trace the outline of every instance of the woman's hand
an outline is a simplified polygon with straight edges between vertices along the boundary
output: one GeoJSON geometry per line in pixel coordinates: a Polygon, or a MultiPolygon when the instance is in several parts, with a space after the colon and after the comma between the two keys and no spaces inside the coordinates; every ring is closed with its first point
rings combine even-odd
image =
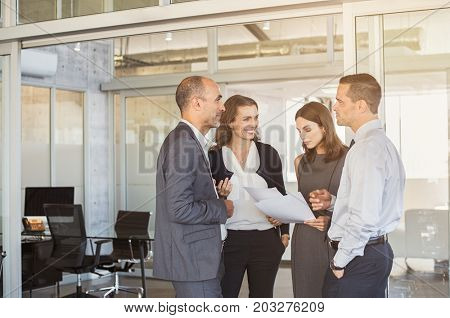
{"type": "Polygon", "coordinates": [[[289,234],[284,234],[281,236],[281,240],[283,244],[285,247],[286,248],[287,248],[289,244],[289,240],[290,238],[289,234]]]}
{"type": "Polygon", "coordinates": [[[329,224],[331,218],[328,216],[319,216],[319,217],[313,220],[305,221],[304,223],[317,229],[320,231],[324,231],[328,228],[328,224],[329,224]]]}
{"type": "Polygon", "coordinates": [[[282,225],[283,223],[278,220],[273,218],[269,216],[267,216],[267,220],[274,226],[276,227],[282,225]]]}
{"type": "Polygon", "coordinates": [[[319,190],[312,191],[309,195],[309,200],[312,206],[312,210],[314,211],[325,210],[329,209],[331,205],[331,199],[332,199],[331,195],[327,190],[323,189],[319,190]]]}
{"type": "MultiPolygon", "coordinates": [[[[228,197],[232,190],[232,185],[231,181],[227,178],[224,179],[226,180],[221,180],[218,185],[216,185],[217,190],[219,197],[224,198],[228,197]]],[[[214,179],[214,184],[216,184],[216,182],[214,179]]]]}

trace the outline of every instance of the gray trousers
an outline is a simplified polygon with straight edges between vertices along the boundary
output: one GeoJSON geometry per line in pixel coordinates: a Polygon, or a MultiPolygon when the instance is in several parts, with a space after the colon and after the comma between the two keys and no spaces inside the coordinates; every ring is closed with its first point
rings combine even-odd
{"type": "Polygon", "coordinates": [[[201,281],[193,281],[195,282],[187,281],[173,281],[172,283],[175,289],[177,298],[222,298],[220,282],[219,278],[209,280],[201,281]]]}
{"type": "Polygon", "coordinates": [[[176,292],[176,298],[222,298],[221,281],[224,274],[223,252],[222,251],[221,261],[220,263],[217,277],[213,279],[201,281],[171,281],[174,287],[176,292]]]}

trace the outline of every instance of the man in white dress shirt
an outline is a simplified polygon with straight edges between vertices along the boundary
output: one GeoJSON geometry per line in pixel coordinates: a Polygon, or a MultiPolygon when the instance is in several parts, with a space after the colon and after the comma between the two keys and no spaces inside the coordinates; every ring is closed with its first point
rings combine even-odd
{"type": "Polygon", "coordinates": [[[327,273],[324,285],[324,296],[329,297],[384,297],[388,279],[393,263],[393,252],[387,240],[387,234],[396,229],[403,211],[403,197],[405,181],[405,171],[400,157],[393,143],[387,138],[377,114],[381,95],[381,88],[375,78],[368,74],[358,74],[341,77],[336,98],[336,103],[333,107],[338,125],[349,126],[356,134],[347,155],[337,196],[333,198],[326,190],[316,190],[309,195],[314,210],[333,208],[332,223],[328,233],[330,244],[336,253],[330,264],[330,269],[327,273]]]}

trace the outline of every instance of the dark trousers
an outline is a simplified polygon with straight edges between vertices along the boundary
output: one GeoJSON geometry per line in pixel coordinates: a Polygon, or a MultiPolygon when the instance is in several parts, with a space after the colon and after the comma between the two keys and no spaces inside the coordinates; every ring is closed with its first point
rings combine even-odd
{"type": "Polygon", "coordinates": [[[277,231],[275,228],[263,231],[252,230],[246,231],[240,231],[228,230],[228,235],[224,245],[224,258],[225,272],[221,282],[222,291],[223,297],[229,298],[234,297],[238,297],[243,279],[245,271],[247,271],[250,298],[269,298],[273,297],[273,290],[275,279],[281,259],[281,257],[285,250],[277,231]]]}
{"type": "Polygon", "coordinates": [[[387,243],[365,246],[364,255],[355,257],[345,268],[344,275],[341,279],[337,279],[331,269],[327,269],[323,291],[324,297],[333,298],[384,298],[388,280],[393,264],[393,252],[390,244],[386,242],[387,243]]]}

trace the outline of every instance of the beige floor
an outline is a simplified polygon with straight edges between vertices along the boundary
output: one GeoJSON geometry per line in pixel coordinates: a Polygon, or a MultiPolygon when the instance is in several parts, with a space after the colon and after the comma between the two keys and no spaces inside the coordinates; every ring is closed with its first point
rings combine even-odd
{"type": "MultiPolygon", "coordinates": [[[[403,259],[396,259],[395,264],[390,280],[390,297],[449,297],[449,288],[448,275],[443,275],[442,270],[436,269],[425,271],[417,265],[417,270],[407,270],[403,259]]],[[[292,290],[291,273],[289,264],[282,264],[278,273],[275,284],[274,297],[279,298],[289,298],[293,296],[292,290]]],[[[147,278],[147,289],[148,297],[157,298],[171,298],[176,295],[170,282],[147,278]]],[[[83,284],[83,288],[101,287],[112,285],[112,277],[101,278],[83,284]]],[[[33,291],[33,297],[55,297],[55,288],[46,288],[33,291]]],[[[120,277],[121,284],[132,286],[140,286],[140,279],[133,277],[120,277]]],[[[72,284],[61,286],[61,295],[63,296],[71,293],[75,291],[75,286],[72,284]]],[[[248,297],[248,285],[245,276],[239,297],[248,297]]],[[[135,295],[125,293],[121,293],[115,297],[135,297],[135,295]]],[[[24,291],[24,297],[29,297],[29,293],[24,291]]],[[[417,264],[412,263],[413,266],[417,264]]]]}

